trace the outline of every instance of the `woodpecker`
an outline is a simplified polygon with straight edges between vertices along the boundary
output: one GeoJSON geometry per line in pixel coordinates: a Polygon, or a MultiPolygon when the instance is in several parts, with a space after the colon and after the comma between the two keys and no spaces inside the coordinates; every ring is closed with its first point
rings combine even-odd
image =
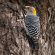
{"type": "Polygon", "coordinates": [[[29,37],[27,37],[32,48],[34,49],[38,46],[37,43],[38,45],[38,40],[40,32],[40,23],[39,16],[37,16],[37,12],[35,8],[31,6],[26,6],[26,13],[24,21],[25,23],[25,28],[26,32],[29,37]]]}

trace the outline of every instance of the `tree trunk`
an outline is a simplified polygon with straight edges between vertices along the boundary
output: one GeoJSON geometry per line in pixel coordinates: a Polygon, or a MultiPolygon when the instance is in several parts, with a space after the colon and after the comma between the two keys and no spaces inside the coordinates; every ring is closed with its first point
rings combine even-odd
{"type": "MultiPolygon", "coordinates": [[[[33,50],[31,48],[26,37],[27,36],[24,29],[24,18],[23,20],[21,14],[22,10],[20,7],[21,6],[16,3],[12,4],[14,3],[9,2],[9,0],[0,0],[0,55],[33,55],[31,51],[33,50]]],[[[55,0],[49,0],[50,5],[50,6],[43,10],[47,13],[46,14],[44,17],[44,13],[43,11],[43,16],[40,18],[41,30],[39,41],[38,43],[39,43],[38,55],[55,55],[55,0]]],[[[47,0],[44,0],[43,5],[44,5],[46,1],[49,1],[47,0]]]]}
{"type": "Polygon", "coordinates": [[[48,12],[45,17],[42,17],[40,21],[41,21],[41,36],[40,34],[41,38],[39,40],[39,53],[37,54],[42,55],[55,55],[55,48],[54,50],[55,46],[55,39],[54,41],[55,37],[55,33],[54,35],[55,31],[55,0],[49,0],[50,5],[47,10],[48,10],[48,12]],[[49,12],[49,16],[48,14],[49,12]]]}
{"type": "Polygon", "coordinates": [[[9,3],[8,0],[7,1],[7,2],[1,3],[0,6],[0,55],[31,55],[31,51],[28,41],[23,35],[24,31],[22,33],[23,27],[23,19],[19,19],[23,17],[20,17],[21,12],[22,12],[19,5],[17,4],[18,3],[14,4],[10,2],[9,3]]]}

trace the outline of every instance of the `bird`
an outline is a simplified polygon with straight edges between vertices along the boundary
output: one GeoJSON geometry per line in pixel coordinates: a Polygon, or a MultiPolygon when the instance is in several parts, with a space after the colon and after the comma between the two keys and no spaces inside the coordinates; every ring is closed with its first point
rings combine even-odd
{"type": "Polygon", "coordinates": [[[26,13],[24,21],[25,23],[25,29],[28,36],[27,38],[31,47],[33,48],[31,49],[34,49],[38,47],[38,41],[40,33],[40,19],[39,18],[41,17],[37,16],[37,12],[35,8],[36,7],[30,6],[26,6],[26,13]]]}

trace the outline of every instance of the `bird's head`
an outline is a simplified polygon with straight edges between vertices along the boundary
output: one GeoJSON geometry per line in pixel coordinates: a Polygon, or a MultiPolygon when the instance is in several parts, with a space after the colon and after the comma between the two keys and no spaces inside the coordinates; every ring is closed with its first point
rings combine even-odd
{"type": "Polygon", "coordinates": [[[34,15],[37,15],[38,12],[37,12],[36,8],[35,8],[31,6],[25,6],[26,8],[26,12],[30,14],[30,13],[34,15]]]}

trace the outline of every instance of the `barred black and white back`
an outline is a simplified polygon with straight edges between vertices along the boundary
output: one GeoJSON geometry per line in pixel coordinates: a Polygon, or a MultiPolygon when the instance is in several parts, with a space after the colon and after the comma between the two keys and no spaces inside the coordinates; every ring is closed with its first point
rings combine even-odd
{"type": "Polygon", "coordinates": [[[25,21],[25,23],[27,35],[29,35],[30,41],[34,43],[32,44],[35,46],[31,46],[35,48],[35,47],[37,43],[38,37],[39,39],[40,29],[40,21],[38,16],[31,15],[27,15],[29,16],[26,16],[25,21]]]}
{"type": "Polygon", "coordinates": [[[40,32],[40,21],[38,16],[31,15],[27,15],[29,16],[26,16],[25,21],[25,23],[27,30],[28,35],[32,38],[33,37],[38,37],[40,32]]]}

